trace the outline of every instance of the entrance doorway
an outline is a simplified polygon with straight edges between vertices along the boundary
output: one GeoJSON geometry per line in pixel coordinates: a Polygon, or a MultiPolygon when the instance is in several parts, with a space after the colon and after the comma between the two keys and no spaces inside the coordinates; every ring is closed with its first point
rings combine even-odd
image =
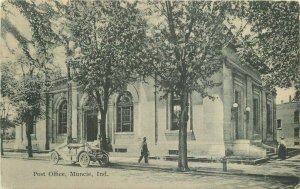
{"type": "Polygon", "coordinates": [[[98,127],[97,118],[97,111],[89,110],[85,112],[85,118],[86,137],[87,141],[92,141],[97,140],[98,127]]]}

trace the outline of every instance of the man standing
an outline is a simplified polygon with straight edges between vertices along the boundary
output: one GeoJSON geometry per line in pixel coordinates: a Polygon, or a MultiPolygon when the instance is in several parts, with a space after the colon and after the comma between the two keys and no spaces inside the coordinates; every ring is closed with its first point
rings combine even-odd
{"type": "Polygon", "coordinates": [[[286,159],[286,153],[287,149],[286,151],[286,145],[283,137],[282,136],[279,144],[278,147],[278,157],[283,160],[286,159]]]}
{"type": "Polygon", "coordinates": [[[149,152],[146,141],[146,137],[144,137],[143,140],[141,148],[141,155],[138,161],[139,164],[140,162],[143,158],[144,156],[145,162],[146,163],[148,163],[148,158],[149,152]]]}

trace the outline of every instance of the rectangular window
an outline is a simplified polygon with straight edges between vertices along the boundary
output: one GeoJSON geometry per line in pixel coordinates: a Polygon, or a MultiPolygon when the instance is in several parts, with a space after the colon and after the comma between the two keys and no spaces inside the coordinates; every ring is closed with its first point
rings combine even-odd
{"type": "Polygon", "coordinates": [[[294,121],[295,123],[299,123],[299,111],[295,111],[294,114],[294,121]]]}
{"type": "Polygon", "coordinates": [[[129,106],[125,107],[120,107],[119,106],[117,114],[118,113],[117,119],[118,118],[117,132],[133,132],[133,108],[132,106],[129,106]]]}
{"type": "Polygon", "coordinates": [[[127,148],[115,148],[115,152],[124,153],[126,153],[127,152],[127,148]]]}
{"type": "Polygon", "coordinates": [[[300,138],[299,133],[300,129],[298,128],[294,128],[294,145],[299,145],[300,141],[300,138]]]}
{"type": "Polygon", "coordinates": [[[176,150],[169,150],[169,155],[178,155],[179,153],[178,152],[180,151],[176,150]]]}
{"type": "Polygon", "coordinates": [[[277,122],[277,129],[281,129],[281,119],[278,119],[277,122]]]}
{"type": "Polygon", "coordinates": [[[253,128],[256,133],[259,133],[259,106],[258,99],[254,98],[253,101],[253,128]]]}
{"type": "Polygon", "coordinates": [[[272,133],[272,123],[271,120],[272,122],[271,115],[272,117],[271,110],[271,105],[269,104],[268,103],[266,107],[267,113],[267,131],[268,133],[272,133]]]}
{"type": "Polygon", "coordinates": [[[235,91],[235,99],[234,97],[235,101],[234,99],[235,103],[237,103],[239,106],[239,99],[240,95],[239,91],[235,91]]]}
{"type": "Polygon", "coordinates": [[[122,127],[123,131],[128,132],[132,131],[131,130],[131,107],[126,107],[122,108],[122,127]]]}

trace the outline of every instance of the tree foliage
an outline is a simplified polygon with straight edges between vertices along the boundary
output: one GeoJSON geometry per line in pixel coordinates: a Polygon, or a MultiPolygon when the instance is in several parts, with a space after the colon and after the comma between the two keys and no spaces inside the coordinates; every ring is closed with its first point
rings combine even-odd
{"type": "Polygon", "coordinates": [[[245,28],[245,30],[250,28],[249,32],[243,31],[244,35],[240,35],[241,45],[239,51],[242,58],[247,62],[251,64],[263,74],[262,76],[265,86],[272,90],[276,87],[290,87],[300,80],[299,53],[299,4],[295,1],[252,1],[248,2],[240,2],[240,6],[244,6],[244,11],[238,12],[236,16],[244,20],[248,24],[249,28],[245,28]]]}
{"type": "Polygon", "coordinates": [[[75,76],[83,91],[87,93],[96,100],[101,115],[100,132],[104,149],[106,139],[105,122],[108,106],[109,98],[112,94],[126,90],[127,85],[137,80],[139,76],[138,74],[142,69],[142,63],[146,60],[142,57],[145,53],[145,31],[146,24],[142,17],[140,12],[136,7],[136,3],[131,4],[125,1],[95,1],[91,2],[81,1],[75,1],[70,4],[71,8],[69,14],[71,37],[74,41],[74,52],[75,54],[72,67],[75,71],[75,76]]]}
{"type": "Polygon", "coordinates": [[[45,79],[49,78],[50,64],[51,66],[53,57],[52,50],[55,46],[55,40],[56,36],[50,29],[49,17],[51,16],[51,12],[45,10],[49,10],[44,8],[44,6],[32,2],[22,1],[9,1],[7,5],[14,7],[18,10],[20,14],[26,18],[30,27],[31,39],[28,39],[22,35],[18,28],[9,20],[10,11],[6,11],[5,17],[1,20],[4,24],[1,27],[1,33],[4,34],[8,33],[12,34],[17,41],[21,48],[21,54],[16,54],[18,66],[22,70],[17,80],[8,80],[3,90],[9,92],[11,101],[13,101],[17,111],[17,119],[21,124],[26,124],[26,132],[28,143],[28,154],[30,158],[32,155],[31,134],[33,130],[33,126],[42,114],[42,108],[41,104],[44,102],[42,98],[42,92],[44,91],[45,79]]]}

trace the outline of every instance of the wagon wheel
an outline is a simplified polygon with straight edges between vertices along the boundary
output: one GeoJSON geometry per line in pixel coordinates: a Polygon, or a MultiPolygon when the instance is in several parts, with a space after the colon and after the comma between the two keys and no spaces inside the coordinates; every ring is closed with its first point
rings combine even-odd
{"type": "Polygon", "coordinates": [[[59,160],[59,156],[57,152],[55,151],[53,151],[50,156],[50,162],[53,164],[57,164],[59,160]]]}
{"type": "Polygon", "coordinates": [[[102,166],[104,167],[108,165],[109,161],[109,156],[107,154],[103,154],[101,159],[98,160],[98,161],[101,167],[102,166]]]}
{"type": "Polygon", "coordinates": [[[88,166],[90,162],[90,158],[88,154],[85,152],[83,152],[79,157],[79,162],[81,167],[87,167],[88,166]]]}

